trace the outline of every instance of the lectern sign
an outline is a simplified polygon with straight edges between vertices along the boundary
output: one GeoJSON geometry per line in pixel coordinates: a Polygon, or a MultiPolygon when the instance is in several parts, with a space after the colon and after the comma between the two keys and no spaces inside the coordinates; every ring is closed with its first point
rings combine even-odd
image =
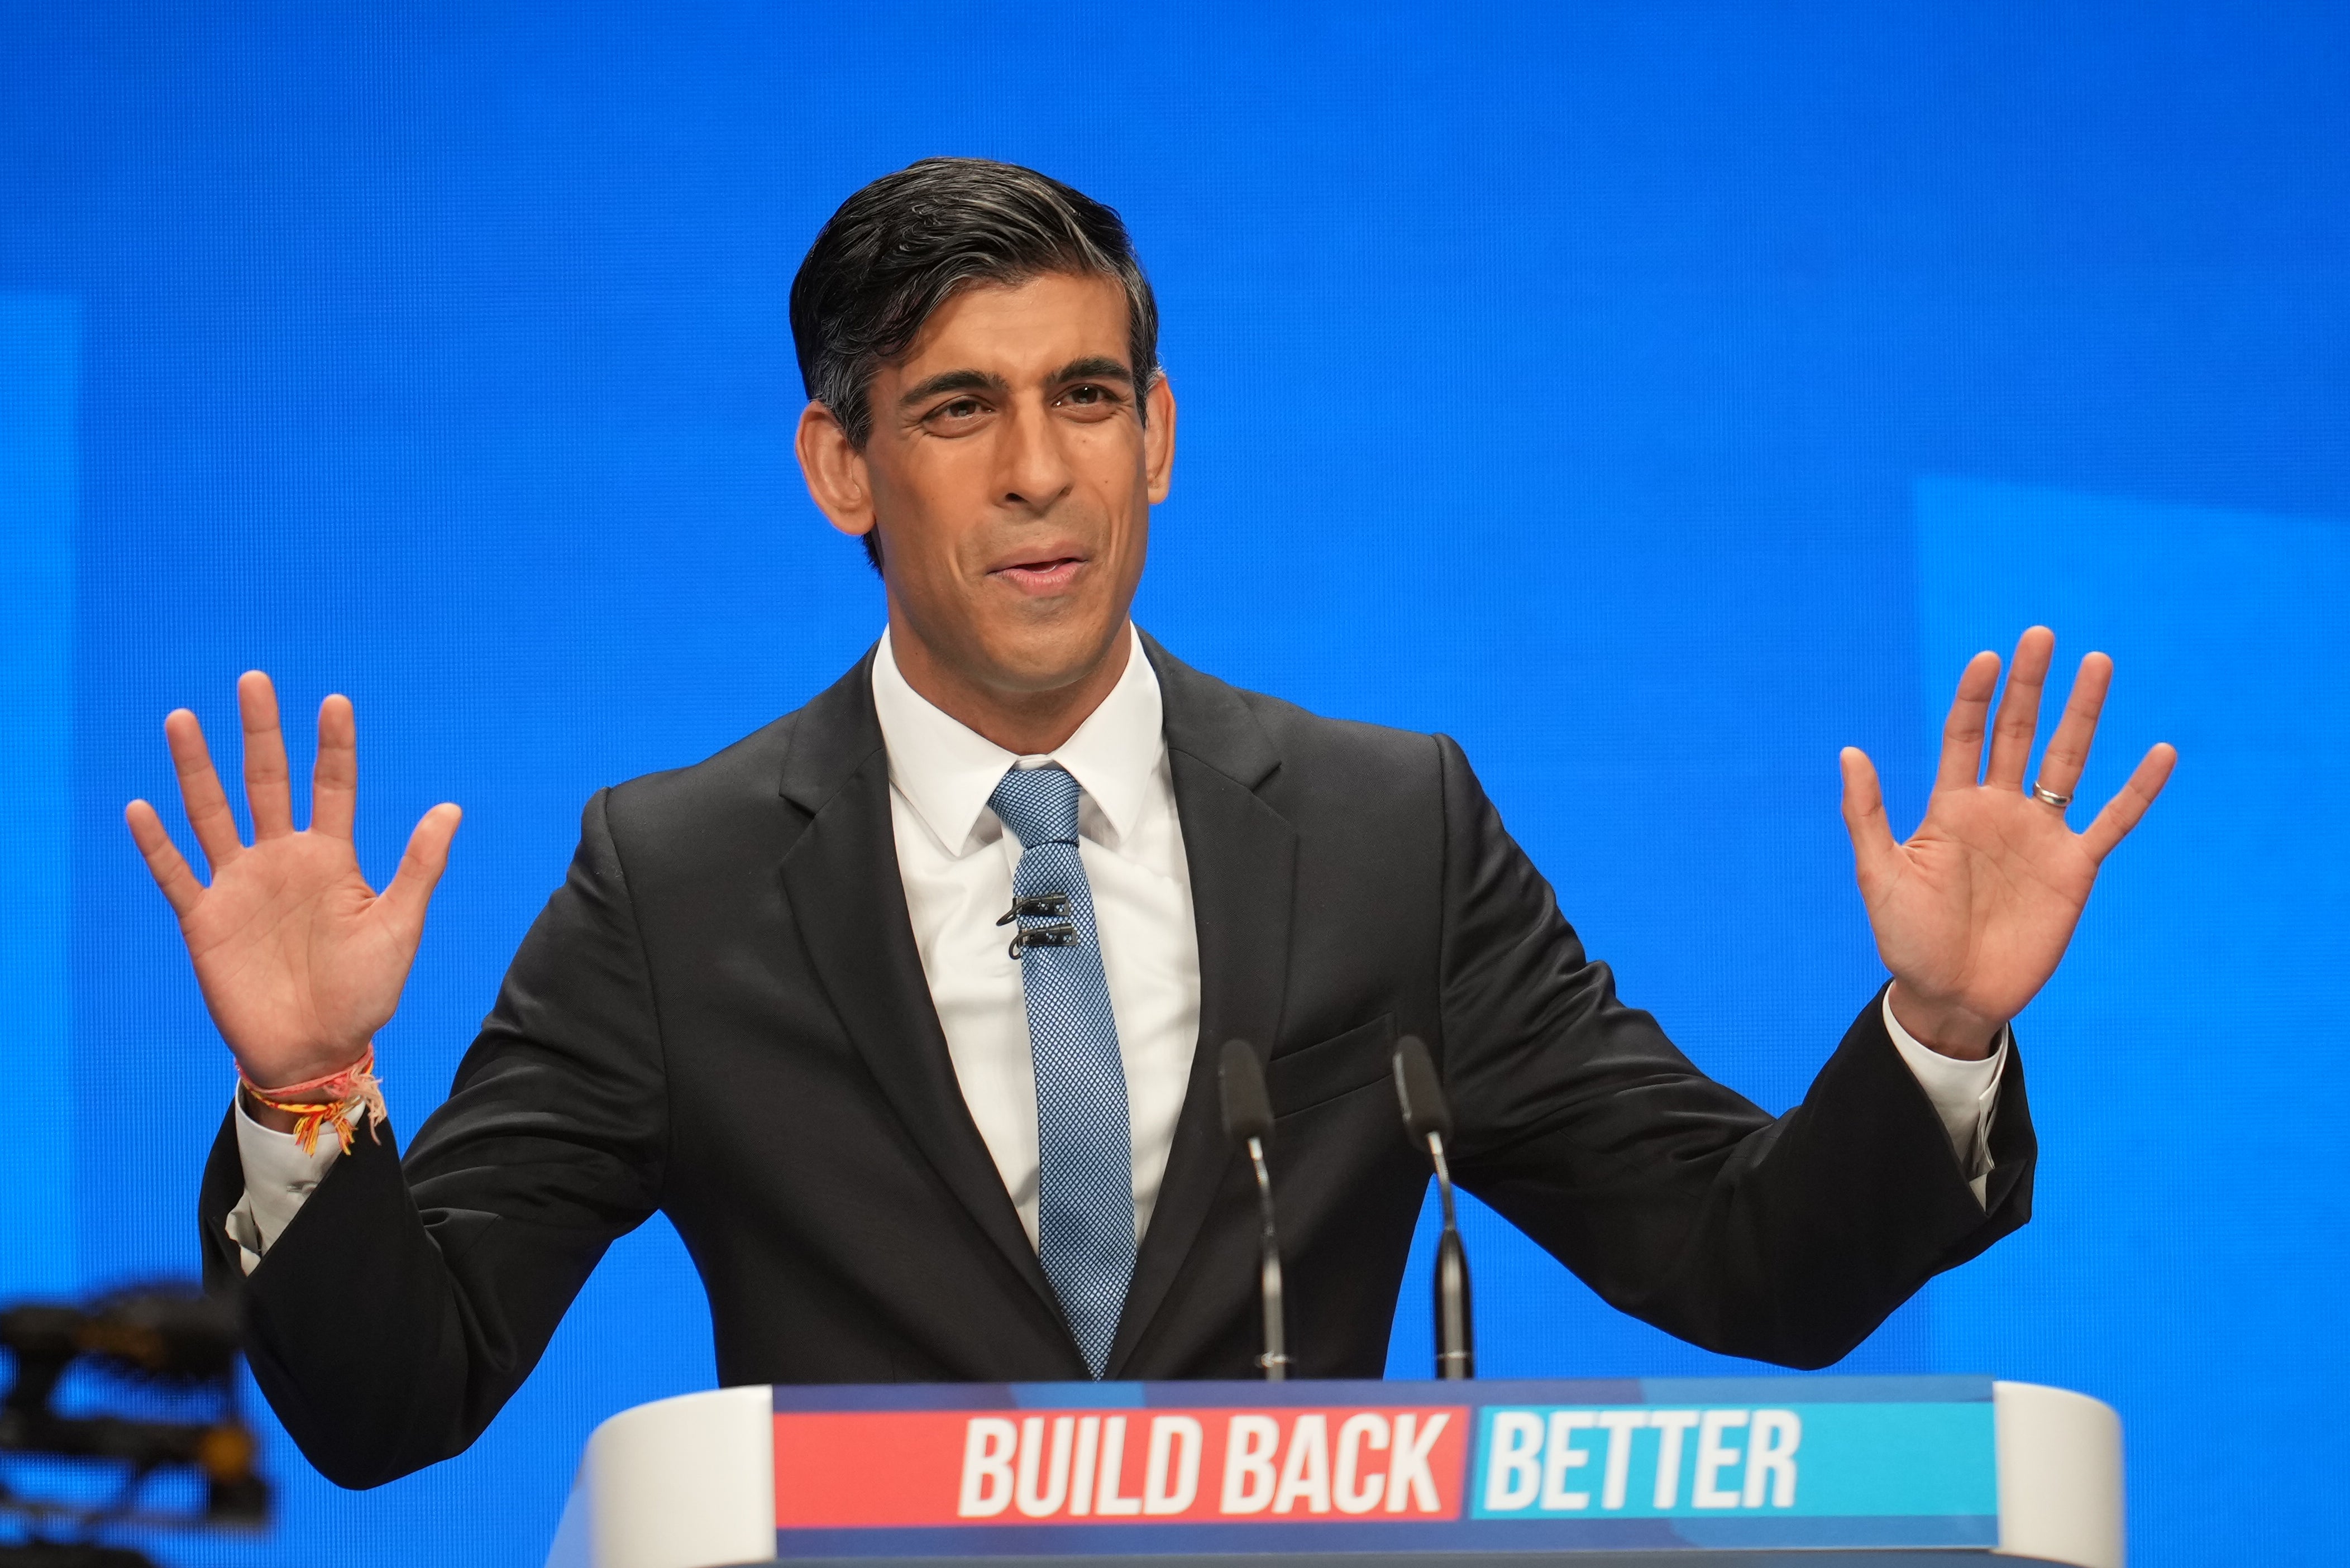
{"type": "Polygon", "coordinates": [[[778,1554],[785,1557],[1152,1555],[1277,1551],[1353,1553],[1518,1551],[1596,1546],[1986,1546],[1998,1539],[1991,1387],[1988,1380],[1909,1378],[1511,1384],[1359,1383],[1083,1385],[774,1390],[774,1457],[778,1554]]]}
{"type": "Polygon", "coordinates": [[[1299,1521],[1371,1515],[1425,1520],[1457,1520],[1462,1510],[1468,1407],[1263,1407],[1110,1410],[1085,1407],[939,1412],[777,1413],[775,1446],[779,1529],[956,1525],[978,1522],[1145,1525],[1178,1521],[1299,1521]]]}

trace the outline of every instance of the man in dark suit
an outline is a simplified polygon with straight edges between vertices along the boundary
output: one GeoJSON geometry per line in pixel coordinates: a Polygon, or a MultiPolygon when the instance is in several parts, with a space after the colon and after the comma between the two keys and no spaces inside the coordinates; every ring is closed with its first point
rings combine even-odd
{"type": "Polygon", "coordinates": [[[1452,742],[1321,719],[1191,670],[1129,624],[1149,519],[1172,474],[1176,405],[1155,360],[1156,307],[1115,213],[1028,170],[943,159],[915,165],[852,196],[817,239],[793,290],[793,322],[810,396],[797,444],[814,498],[840,530],[864,538],[888,590],[886,636],[830,691],[707,762],[598,793],[568,876],[528,935],[449,1096],[400,1158],[369,1114],[370,1039],[393,1012],[458,815],[428,812],[380,897],[360,879],[349,841],[357,753],[349,703],[323,705],[312,826],[296,833],[274,694],[257,673],[240,684],[255,843],[242,845],[192,714],[166,721],[190,820],[213,873],[200,885],[143,801],[129,823],[172,908],[244,1083],[207,1166],[200,1209],[211,1277],[244,1287],[253,1371],[306,1455],[345,1485],[375,1484],[463,1449],[523,1380],[605,1246],[659,1209],[671,1216],[704,1278],[725,1382],[1249,1376],[1254,1368],[1253,1208],[1216,1124],[1215,1046],[1243,1038],[1263,1056],[1273,1097],[1299,1372],[1376,1376],[1427,1171],[1399,1131],[1387,1064],[1402,1033],[1429,1041],[1455,1108],[1457,1176],[1623,1309],[1714,1349],[1807,1366],[1835,1361],[1916,1289],[2026,1220],[2035,1146],[2008,1021],[2054,971],[2104,857],[2153,800],[2172,759],[2159,747],[2083,836],[2064,825],[2111,667],[2091,656],[2034,784],[2023,781],[2054,639],[2026,634],[1994,725],[1995,655],[1964,672],[1928,819],[1907,845],[1890,837],[1868,760],[1846,753],[1846,815],[1890,985],[1866,1004],[1799,1108],[1776,1120],[1698,1072],[1588,958],[1452,742]]]}

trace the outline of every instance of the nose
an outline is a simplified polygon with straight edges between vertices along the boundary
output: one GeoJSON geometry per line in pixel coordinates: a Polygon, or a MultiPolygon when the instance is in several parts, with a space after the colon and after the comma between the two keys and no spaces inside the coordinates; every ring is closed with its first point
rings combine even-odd
{"type": "Polygon", "coordinates": [[[1047,512],[1070,491],[1074,481],[1073,469],[1061,444],[1061,431],[1047,410],[1022,399],[1004,425],[998,490],[1000,504],[1040,515],[1047,512]]]}

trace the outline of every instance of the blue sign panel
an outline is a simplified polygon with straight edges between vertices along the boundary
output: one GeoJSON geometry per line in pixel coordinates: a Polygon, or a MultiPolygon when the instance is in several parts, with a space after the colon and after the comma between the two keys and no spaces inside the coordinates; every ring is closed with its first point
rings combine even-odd
{"type": "Polygon", "coordinates": [[[1555,1383],[1310,1382],[860,1388],[779,1386],[775,1392],[778,1552],[785,1557],[1234,1555],[1747,1549],[1981,1549],[1999,1542],[1994,1403],[1989,1379],[1927,1377],[1555,1383]]]}

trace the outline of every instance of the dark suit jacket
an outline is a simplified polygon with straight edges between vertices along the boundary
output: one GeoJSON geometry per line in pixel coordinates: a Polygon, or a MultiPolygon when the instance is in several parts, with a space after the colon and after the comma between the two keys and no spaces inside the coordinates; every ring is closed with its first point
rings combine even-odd
{"type": "MultiPolygon", "coordinates": [[[[659,1209],[672,1218],[705,1282],[723,1382],[1083,1379],[1086,1369],[959,1089],[912,939],[895,858],[885,753],[870,695],[868,658],[811,703],[703,763],[598,793],[569,872],[520,948],[484,1028],[403,1159],[361,1135],[247,1280],[221,1227],[244,1182],[228,1124],[206,1168],[200,1210],[211,1278],[244,1289],[252,1371],[304,1453],[342,1484],[374,1485],[464,1449],[522,1382],[605,1247],[659,1209]]],[[[1696,1070],[1646,1013],[1619,1004],[1451,740],[1331,721],[1197,673],[1145,639],[1158,674],[1200,936],[1201,1045],[1107,1370],[1112,1378],[1248,1377],[1257,1345],[1253,1189],[1220,1137],[1215,1047],[1239,1036],[1266,1058],[1295,1353],[1304,1376],[1378,1377],[1428,1168],[1401,1133],[1388,1064],[1399,1033],[1428,1040],[1453,1105],[1458,1178],[1624,1310],[1709,1348],[1807,1367],[1839,1359],[1922,1283],[2026,1220],[2034,1147],[2018,1063],[2004,1076],[1987,1211],[1970,1193],[1933,1109],[1868,1003],[1798,1108],[1776,1120],[1696,1070]]]]}

